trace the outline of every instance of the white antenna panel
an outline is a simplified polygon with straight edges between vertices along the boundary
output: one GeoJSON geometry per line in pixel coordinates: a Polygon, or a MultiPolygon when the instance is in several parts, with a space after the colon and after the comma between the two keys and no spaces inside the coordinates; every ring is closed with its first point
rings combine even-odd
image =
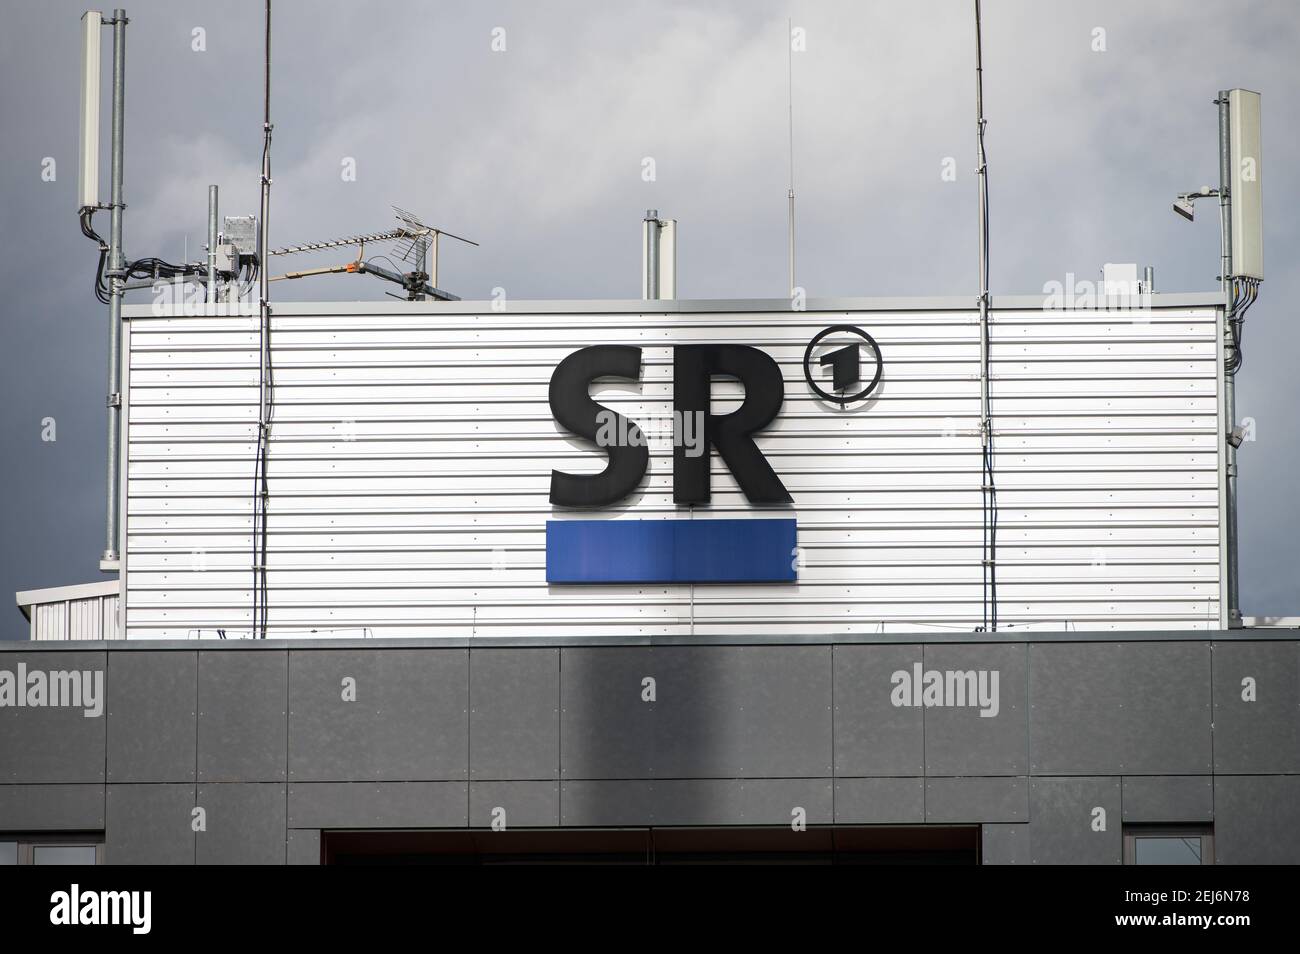
{"type": "Polygon", "coordinates": [[[100,127],[101,35],[102,13],[88,10],[82,17],[82,37],[78,200],[79,209],[98,206],[99,149],[100,127]]]}
{"type": "Polygon", "coordinates": [[[1263,266],[1261,98],[1259,93],[1242,89],[1229,90],[1230,159],[1231,247],[1233,276],[1260,280],[1264,277],[1263,266]]]}

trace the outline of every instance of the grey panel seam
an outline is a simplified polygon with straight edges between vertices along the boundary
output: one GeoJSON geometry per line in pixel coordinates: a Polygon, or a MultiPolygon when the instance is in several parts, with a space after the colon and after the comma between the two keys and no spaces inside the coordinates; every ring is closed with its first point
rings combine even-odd
{"type": "MultiPolygon", "coordinates": [[[[922,824],[926,823],[928,819],[928,782],[931,777],[928,772],[928,757],[927,742],[926,707],[923,706],[921,711],[922,729],[922,758],[921,775],[922,783],[921,787],[922,793],[922,824]]],[[[926,656],[926,645],[921,645],[923,671],[927,663],[926,656]]]]}
{"type": "Polygon", "coordinates": [[[472,682],[472,669],[473,649],[466,651],[466,754],[465,768],[466,772],[466,827],[473,827],[473,818],[471,794],[473,780],[472,767],[472,725],[474,712],[472,682]]]}
{"type": "MultiPolygon", "coordinates": [[[[201,695],[201,652],[196,651],[194,655],[195,701],[194,726],[195,748],[195,757],[193,789],[194,795],[194,808],[200,807],[198,803],[198,789],[200,782],[200,733],[199,726],[203,711],[201,695]]],[[[193,830],[193,814],[190,823],[193,846],[194,865],[197,865],[197,837],[198,833],[193,830]]]]}
{"type": "MultiPolygon", "coordinates": [[[[1025,646],[1025,688],[1026,692],[1025,701],[1026,747],[1025,753],[1026,757],[1024,766],[1027,776],[1032,777],[1033,770],[1032,749],[1033,724],[1030,713],[1032,706],[1032,683],[1031,679],[1032,669],[1032,663],[1030,656],[1033,646],[1030,644],[1025,646]]],[[[1033,818],[1033,800],[1029,782],[1027,782],[1026,824],[1031,823],[1033,818]]],[[[1032,864],[1032,844],[1028,847],[1032,864]]],[[[1028,829],[1025,830],[1028,838],[1028,829]]]]}
{"type": "MultiPolygon", "coordinates": [[[[1215,742],[1217,719],[1214,668],[1214,645],[1212,641],[1209,647],[1209,691],[1210,697],[1209,702],[1210,714],[1210,760],[1209,771],[1212,779],[1217,770],[1217,765],[1215,749],[1215,742]]],[[[1212,817],[1217,817],[1214,812],[1215,806],[1214,801],[1213,782],[1211,782],[1211,805],[1212,817]]]]}
{"type": "Polygon", "coordinates": [[[830,660],[829,688],[830,696],[830,763],[831,785],[831,823],[835,824],[837,820],[837,790],[836,779],[838,779],[835,740],[836,736],[835,703],[835,646],[831,645],[829,654],[830,660]]]}
{"type": "Polygon", "coordinates": [[[564,718],[563,695],[563,663],[564,653],[563,648],[556,648],[557,668],[557,694],[555,702],[555,713],[557,730],[557,757],[556,770],[557,802],[557,825],[563,827],[564,822],[563,807],[563,730],[564,718]]]}
{"type": "MultiPolygon", "coordinates": [[[[102,816],[105,832],[103,841],[106,852],[107,846],[108,811],[107,799],[109,780],[109,756],[112,713],[105,700],[105,706],[107,713],[104,735],[104,759],[102,805],[102,816]]],[[[107,687],[105,695],[111,690],[111,676],[110,672],[111,654],[106,653],[104,663],[105,682],[107,687]]]]}
{"type": "Polygon", "coordinates": [[[286,675],[285,718],[286,740],[283,785],[284,784],[285,823],[284,846],[284,856],[286,867],[289,863],[289,831],[288,827],[290,815],[289,794],[289,786],[291,777],[289,768],[292,750],[291,731],[292,696],[291,681],[293,651],[286,651],[286,675]]]}

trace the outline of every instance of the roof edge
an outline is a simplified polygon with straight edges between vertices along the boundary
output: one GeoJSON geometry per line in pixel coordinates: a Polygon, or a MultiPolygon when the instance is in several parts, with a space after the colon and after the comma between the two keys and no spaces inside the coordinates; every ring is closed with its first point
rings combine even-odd
{"type": "Polygon", "coordinates": [[[117,595],[120,590],[120,582],[117,578],[110,580],[15,592],[16,602],[25,617],[30,620],[30,607],[35,604],[60,602],[104,596],[117,595]]]}
{"type": "MultiPolygon", "coordinates": [[[[407,302],[403,301],[272,301],[271,308],[276,315],[351,314],[597,314],[610,313],[645,314],[854,312],[933,311],[974,311],[978,300],[973,296],[808,298],[802,308],[795,308],[789,298],[640,300],[634,299],[476,300],[407,302]]],[[[992,311],[1027,310],[1104,312],[1109,310],[1130,315],[1142,308],[1060,307],[1054,294],[994,296],[991,300],[992,311]]],[[[1158,293],[1150,295],[1151,309],[1223,306],[1223,293],[1216,292],[1158,293]]],[[[155,317],[186,317],[184,307],[157,308],[151,303],[124,304],[122,317],[133,320],[155,317]]]]}
{"type": "MultiPolygon", "coordinates": [[[[1300,643],[1300,632],[1279,628],[1243,629],[1224,630],[1166,630],[1087,632],[1063,631],[1023,631],[1018,633],[936,632],[683,636],[559,636],[385,637],[363,638],[313,636],[259,639],[167,639],[61,640],[41,641],[39,651],[228,651],[349,650],[409,649],[591,648],[612,647],[794,646],[892,644],[1028,645],[1033,644],[1170,642],[1194,643],[1287,641],[1300,643]]],[[[0,641],[0,652],[33,652],[32,641],[0,641]]]]}

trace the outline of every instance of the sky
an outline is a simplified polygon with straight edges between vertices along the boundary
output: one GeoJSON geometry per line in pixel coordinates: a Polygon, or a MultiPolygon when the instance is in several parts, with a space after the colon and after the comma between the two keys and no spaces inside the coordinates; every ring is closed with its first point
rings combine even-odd
{"type": "MultiPolygon", "coordinates": [[[[272,192],[269,228],[272,247],[388,228],[394,204],[481,245],[444,244],[439,285],[469,300],[504,289],[509,298],[639,298],[640,220],[648,208],[679,221],[679,298],[774,298],[786,295],[786,193],[789,175],[788,60],[792,77],[795,187],[798,195],[798,282],[812,297],[977,294],[973,4],[964,0],[885,2],[293,2],[274,0],[272,36],[272,192]],[[788,23],[801,30],[805,49],[788,54],[788,23]]],[[[1237,412],[1255,425],[1239,454],[1242,611],[1249,615],[1300,615],[1300,511],[1294,477],[1300,457],[1300,381],[1291,367],[1300,336],[1288,302],[1300,298],[1300,226],[1290,212],[1300,179],[1300,5],[1284,0],[1230,2],[986,0],[983,29],[993,296],[1034,293],[1070,274],[1092,280],[1106,261],[1153,265],[1158,292],[1217,289],[1218,223],[1211,205],[1190,225],[1170,209],[1175,194],[1217,182],[1216,91],[1237,86],[1262,92],[1266,283],[1247,323],[1237,412]]],[[[76,223],[80,4],[5,0],[0,46],[0,256],[8,283],[0,303],[4,496],[0,500],[0,593],[102,580],[97,564],[104,545],[107,311],[92,295],[96,251],[76,223]]],[[[262,118],[263,3],[246,0],[212,3],[150,1],[128,6],[124,223],[126,256],[198,261],[206,229],[207,185],[219,184],[223,216],[257,212],[262,118]]],[[[337,275],[272,286],[274,299],[380,299],[390,286],[366,277],[337,275]]],[[[104,29],[103,200],[107,200],[109,30],[104,29]]],[[[28,627],[16,607],[0,615],[0,638],[25,639],[28,627]]],[[[301,268],[344,260],[339,254],[295,259],[301,268]]]]}

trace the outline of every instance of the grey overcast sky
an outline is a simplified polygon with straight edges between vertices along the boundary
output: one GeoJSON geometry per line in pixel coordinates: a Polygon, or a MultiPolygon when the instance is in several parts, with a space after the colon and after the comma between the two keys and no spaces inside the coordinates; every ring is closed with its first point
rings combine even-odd
{"type": "MultiPolygon", "coordinates": [[[[465,298],[486,298],[499,285],[513,298],[637,298],[640,218],[648,207],[680,220],[680,297],[777,297],[785,293],[786,18],[806,31],[806,51],[794,55],[795,163],[799,201],[799,282],[812,295],[976,295],[972,4],[967,0],[892,2],[274,2],[272,245],[385,228],[395,203],[482,245],[446,247],[441,284],[465,298]],[[645,156],[656,159],[656,182],[640,177],[645,156]],[[956,182],[941,180],[944,157],[955,158],[956,182]],[[355,159],[355,182],[342,179],[345,159],[355,159]],[[505,51],[492,51],[495,28],[504,29],[505,51]]],[[[1189,225],[1169,209],[1176,192],[1217,182],[1215,91],[1240,85],[1263,93],[1266,284],[1249,318],[1238,414],[1255,419],[1257,439],[1241,451],[1242,606],[1248,614],[1300,614],[1300,507],[1295,496],[1300,388],[1294,369],[1300,226],[1292,212],[1300,182],[1300,3],[1236,2],[986,0],[984,26],[994,295],[1037,292],[1072,273],[1091,280],[1108,260],[1154,265],[1159,291],[1213,290],[1219,242],[1215,214],[1189,225]]],[[[5,0],[0,43],[0,254],[7,282],[0,311],[4,364],[1,592],[94,581],[103,540],[107,317],[91,293],[95,251],[76,226],[79,3],[5,0]],[[43,418],[56,420],[55,441],[42,440],[43,418]],[[42,179],[48,156],[55,160],[55,181],[42,179]]],[[[205,229],[207,183],[220,184],[223,215],[256,212],[262,100],[262,2],[133,2],[128,5],[125,236],[128,257],[197,258],[205,229]]],[[[378,299],[387,287],[368,278],[333,276],[296,283],[297,299],[378,299]]],[[[27,626],[14,606],[0,617],[0,637],[25,638],[27,626]]],[[[107,91],[102,188],[107,199],[107,91]]]]}

